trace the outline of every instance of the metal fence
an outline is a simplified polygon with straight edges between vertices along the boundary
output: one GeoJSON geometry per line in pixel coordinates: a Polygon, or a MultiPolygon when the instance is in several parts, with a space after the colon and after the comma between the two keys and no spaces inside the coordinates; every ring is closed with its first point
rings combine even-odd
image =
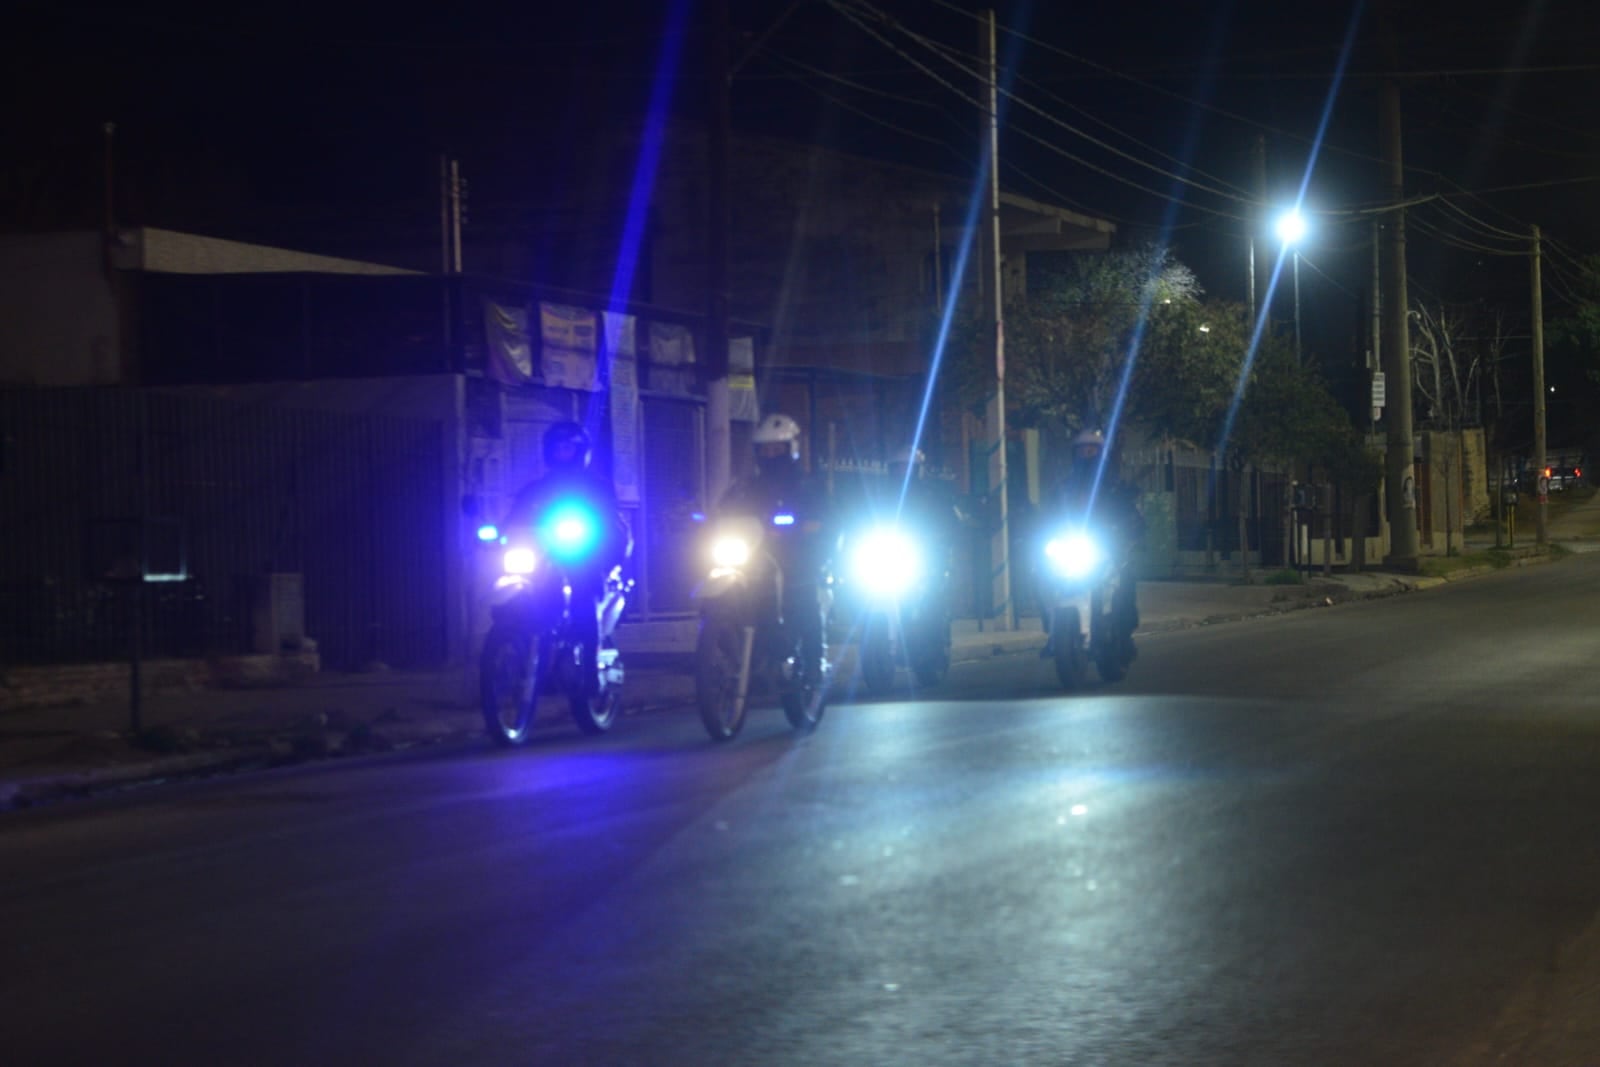
{"type": "Polygon", "coordinates": [[[145,516],[147,559],[168,571],[181,552],[187,577],[148,585],[141,625],[146,655],[182,657],[254,651],[253,613],[268,573],[303,575],[305,627],[330,667],[347,668],[378,660],[399,667],[442,662],[446,655],[445,542],[441,516],[444,428],[436,422],[320,412],[151,390],[0,390],[0,662],[49,663],[114,659],[128,653],[134,615],[129,587],[108,577],[136,549],[140,517],[145,516]]]}

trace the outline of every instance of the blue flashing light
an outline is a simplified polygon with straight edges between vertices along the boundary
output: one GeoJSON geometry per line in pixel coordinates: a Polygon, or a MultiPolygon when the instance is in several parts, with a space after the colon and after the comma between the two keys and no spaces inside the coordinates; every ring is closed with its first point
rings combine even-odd
{"type": "Polygon", "coordinates": [[[569,503],[554,508],[540,527],[541,540],[552,555],[566,559],[581,557],[594,549],[599,541],[600,525],[593,514],[584,506],[569,503]]]}
{"type": "Polygon", "coordinates": [[[795,515],[789,513],[778,513],[773,516],[772,521],[773,525],[786,527],[794,525],[796,521],[795,515]]]}
{"type": "Polygon", "coordinates": [[[497,526],[493,524],[484,524],[478,528],[477,533],[478,539],[483,542],[492,542],[498,540],[500,535],[497,526]]]}

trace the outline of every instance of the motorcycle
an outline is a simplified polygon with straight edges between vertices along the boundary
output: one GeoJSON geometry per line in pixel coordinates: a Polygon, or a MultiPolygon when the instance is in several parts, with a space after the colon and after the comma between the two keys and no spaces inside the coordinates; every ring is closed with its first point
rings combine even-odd
{"type": "Polygon", "coordinates": [[[1087,685],[1089,663],[1093,662],[1101,679],[1109,683],[1123,680],[1136,654],[1132,638],[1115,617],[1116,597],[1124,577],[1100,533],[1085,525],[1065,528],[1043,546],[1046,565],[1043,586],[1045,617],[1049,638],[1047,653],[1053,660],[1059,683],[1069,690],[1087,685]]]}
{"type": "Polygon", "coordinates": [[[856,604],[861,631],[860,656],[862,674],[868,688],[879,693],[891,690],[898,665],[906,665],[918,686],[933,686],[942,681],[950,669],[950,613],[943,591],[944,574],[926,554],[921,544],[897,525],[879,525],[850,541],[850,576],[859,596],[856,604]]]}
{"type": "Polygon", "coordinates": [[[480,703],[488,734],[500,746],[519,746],[528,740],[541,696],[551,693],[565,694],[573,720],[584,733],[601,734],[611,729],[619,716],[624,667],[612,637],[632,584],[622,579],[620,566],[607,575],[599,611],[595,685],[585,685],[580,632],[574,628],[575,613],[598,610],[586,596],[574,597],[572,575],[597,549],[604,535],[602,518],[581,504],[558,505],[529,530],[503,535],[493,525],[480,528],[479,538],[504,550],[491,604],[492,624],[484,642],[480,660],[480,703]]]}
{"type": "MultiPolygon", "coordinates": [[[[744,725],[752,692],[776,692],[790,726],[805,734],[815,729],[825,713],[829,670],[825,657],[819,669],[807,669],[801,629],[783,615],[785,576],[776,551],[789,539],[800,535],[793,513],[779,511],[765,522],[751,518],[724,519],[714,528],[710,543],[711,569],[694,594],[701,616],[695,655],[695,682],[697,707],[707,734],[717,742],[735,738],[744,725]]],[[[827,602],[819,608],[831,607],[831,590],[825,579],[822,586],[827,602]]]]}

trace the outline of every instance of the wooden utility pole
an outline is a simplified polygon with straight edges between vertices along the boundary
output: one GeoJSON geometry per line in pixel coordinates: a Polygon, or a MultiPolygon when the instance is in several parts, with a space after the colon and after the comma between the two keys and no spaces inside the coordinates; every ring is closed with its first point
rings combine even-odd
{"type": "MultiPolygon", "coordinates": [[[[729,342],[731,307],[729,232],[731,228],[729,154],[731,117],[730,86],[732,73],[729,44],[729,0],[712,0],[708,6],[708,63],[707,184],[709,216],[707,223],[707,293],[704,367],[706,395],[706,470],[708,505],[714,506],[728,488],[732,477],[731,416],[729,389],[729,342]]],[[[818,449],[814,440],[807,443],[815,467],[818,449]]]]}
{"type": "Polygon", "coordinates": [[[1532,228],[1530,281],[1531,287],[1531,326],[1534,428],[1534,468],[1537,481],[1536,542],[1540,547],[1548,544],[1548,482],[1545,476],[1547,462],[1546,411],[1546,390],[1544,372],[1541,260],[1542,242],[1540,226],[1534,224],[1532,228]]]}
{"type": "Polygon", "coordinates": [[[982,156],[987,162],[980,227],[984,332],[993,346],[994,388],[986,411],[984,435],[988,450],[988,486],[994,509],[990,554],[992,583],[991,602],[998,628],[1004,630],[1016,627],[1009,559],[1010,552],[1007,462],[1003,301],[1000,235],[998,163],[998,83],[996,21],[993,9],[986,10],[980,29],[980,47],[986,75],[986,121],[982,156]]]}
{"type": "MultiPolygon", "coordinates": [[[[1413,439],[1411,354],[1409,338],[1404,198],[1404,171],[1402,159],[1401,106],[1398,85],[1392,78],[1384,83],[1381,107],[1382,148],[1387,170],[1389,198],[1393,206],[1385,220],[1384,260],[1386,268],[1382,312],[1384,325],[1382,353],[1386,382],[1387,441],[1385,493],[1391,540],[1388,563],[1402,569],[1415,569],[1419,555],[1413,439]]],[[[1398,69],[1398,53],[1391,24],[1384,10],[1379,21],[1385,63],[1391,72],[1398,69]]]]}

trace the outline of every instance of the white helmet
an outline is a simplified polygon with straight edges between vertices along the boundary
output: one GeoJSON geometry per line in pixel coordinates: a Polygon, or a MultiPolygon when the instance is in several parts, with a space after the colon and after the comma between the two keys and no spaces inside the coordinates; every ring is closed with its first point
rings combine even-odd
{"type": "Polygon", "coordinates": [[[790,442],[798,444],[801,431],[798,423],[792,417],[779,413],[774,413],[766,416],[758,423],[752,434],[752,443],[757,445],[790,442]]]}
{"type": "Polygon", "coordinates": [[[800,456],[799,440],[801,432],[798,422],[791,417],[780,413],[766,415],[752,431],[752,443],[758,470],[768,475],[798,468],[800,456]]]}
{"type": "Polygon", "coordinates": [[[1097,429],[1083,429],[1075,436],[1073,442],[1074,447],[1091,446],[1103,448],[1105,441],[1104,433],[1097,429]]]}

